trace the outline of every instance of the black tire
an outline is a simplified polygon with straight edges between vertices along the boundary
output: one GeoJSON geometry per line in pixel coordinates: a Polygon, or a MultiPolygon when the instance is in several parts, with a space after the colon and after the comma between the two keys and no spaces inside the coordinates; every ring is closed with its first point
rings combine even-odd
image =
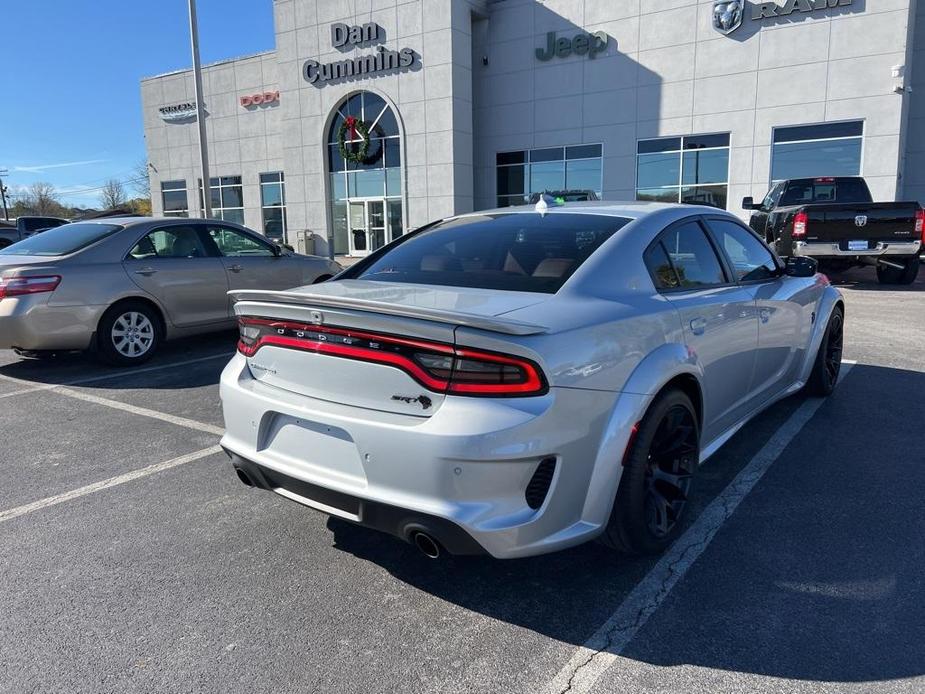
{"type": "Polygon", "coordinates": [[[913,283],[917,277],[920,266],[920,255],[914,255],[906,258],[902,260],[904,267],[901,269],[878,264],[876,269],[878,280],[881,284],[892,284],[905,285],[913,283]]]}
{"type": "Polygon", "coordinates": [[[0,239],[0,249],[3,249],[12,245],[12,242],[8,240],[4,239],[0,239]]]}
{"type": "Polygon", "coordinates": [[[158,312],[149,305],[140,301],[124,301],[113,306],[104,315],[100,321],[97,332],[97,345],[100,358],[110,364],[120,366],[131,366],[146,362],[157,352],[163,339],[163,327],[158,312]]]}
{"type": "Polygon", "coordinates": [[[600,541],[606,545],[625,554],[656,554],[665,550],[676,538],[682,528],[683,512],[690,495],[692,478],[699,461],[699,424],[695,410],[689,398],[679,389],[671,389],[660,394],[652,404],[640,424],[628,454],[610,518],[600,541]]]}
{"type": "Polygon", "coordinates": [[[332,278],[332,275],[321,275],[314,280],[313,284],[316,284],[324,282],[332,278]]]}
{"type": "Polygon", "coordinates": [[[818,397],[826,397],[833,392],[838,382],[842,357],[844,313],[840,306],[836,306],[832,311],[816,356],[811,374],[805,389],[806,394],[818,397]]]}

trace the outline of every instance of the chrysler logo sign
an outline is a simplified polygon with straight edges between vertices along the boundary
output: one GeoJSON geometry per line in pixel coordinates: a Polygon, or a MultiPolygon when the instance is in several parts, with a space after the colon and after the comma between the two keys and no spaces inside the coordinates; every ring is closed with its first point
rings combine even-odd
{"type": "MultiPolygon", "coordinates": [[[[795,12],[806,13],[813,13],[835,8],[851,5],[853,0],[786,0],[782,5],[772,2],[760,2],[751,4],[750,20],[757,21],[782,17],[787,17],[795,12]]],[[[721,33],[728,35],[734,31],[742,25],[745,13],[745,0],[713,0],[712,23],[715,29],[721,33]]]]}

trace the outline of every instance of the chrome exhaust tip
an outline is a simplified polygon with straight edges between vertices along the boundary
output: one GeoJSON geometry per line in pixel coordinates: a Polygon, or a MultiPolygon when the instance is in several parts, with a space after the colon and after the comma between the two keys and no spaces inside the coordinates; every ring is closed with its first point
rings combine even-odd
{"type": "Polygon", "coordinates": [[[239,480],[245,485],[249,487],[255,486],[254,483],[249,476],[243,469],[239,467],[235,467],[235,472],[239,480]]]}
{"type": "Polygon", "coordinates": [[[441,551],[440,546],[434,538],[423,532],[416,532],[412,537],[413,544],[426,556],[431,559],[435,559],[439,558],[441,551]]]}

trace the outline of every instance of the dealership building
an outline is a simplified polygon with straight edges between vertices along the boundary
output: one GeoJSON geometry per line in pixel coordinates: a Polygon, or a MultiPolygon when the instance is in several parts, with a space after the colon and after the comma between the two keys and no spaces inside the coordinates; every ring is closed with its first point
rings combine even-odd
{"type": "MultiPolygon", "coordinates": [[[[203,93],[214,217],[236,222],[316,252],[361,256],[417,226],[457,213],[522,204],[538,191],[591,191],[602,199],[683,201],[720,206],[743,216],[742,197],[762,198],[774,180],[804,176],[864,175],[876,200],[925,199],[925,1],[903,0],[542,0],[274,0],[276,50],[220,62],[203,68],[203,93]]],[[[143,79],[141,87],[154,214],[200,216],[202,200],[193,74],[188,70],[143,79]]]]}

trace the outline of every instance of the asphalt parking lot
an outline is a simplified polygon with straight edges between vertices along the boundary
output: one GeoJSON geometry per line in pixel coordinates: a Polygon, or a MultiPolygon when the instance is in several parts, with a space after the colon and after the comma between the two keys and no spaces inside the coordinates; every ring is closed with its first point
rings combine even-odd
{"type": "Polygon", "coordinates": [[[235,344],[232,333],[174,343],[142,369],[119,372],[77,354],[31,362],[0,350],[0,585],[0,692],[859,692],[925,692],[925,276],[911,287],[882,289],[865,270],[836,278],[847,299],[846,359],[852,362],[835,394],[826,401],[789,398],[747,426],[700,470],[698,500],[687,532],[663,560],[615,558],[594,543],[555,555],[505,562],[476,557],[428,560],[407,544],[317,514],[283,499],[242,486],[217,446],[222,426],[217,379],[235,344]]]}

